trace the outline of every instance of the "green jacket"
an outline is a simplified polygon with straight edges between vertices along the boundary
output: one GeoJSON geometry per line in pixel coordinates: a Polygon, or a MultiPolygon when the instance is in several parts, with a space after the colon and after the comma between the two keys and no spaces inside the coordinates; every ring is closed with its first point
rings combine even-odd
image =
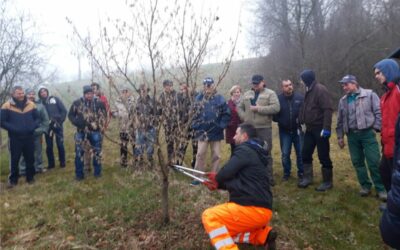
{"type": "Polygon", "coordinates": [[[40,122],[39,127],[35,129],[34,135],[37,136],[44,134],[42,133],[47,133],[49,128],[49,123],[50,123],[49,119],[45,106],[39,102],[36,102],[36,108],[39,114],[40,122]]]}
{"type": "Polygon", "coordinates": [[[270,89],[264,88],[259,94],[256,104],[257,106],[261,106],[257,112],[250,111],[250,104],[251,106],[250,100],[254,98],[255,94],[254,90],[250,90],[244,93],[241,101],[238,106],[238,112],[240,119],[244,122],[253,124],[257,128],[272,128],[272,119],[273,115],[278,113],[280,110],[280,104],[276,93],[270,89]]]}

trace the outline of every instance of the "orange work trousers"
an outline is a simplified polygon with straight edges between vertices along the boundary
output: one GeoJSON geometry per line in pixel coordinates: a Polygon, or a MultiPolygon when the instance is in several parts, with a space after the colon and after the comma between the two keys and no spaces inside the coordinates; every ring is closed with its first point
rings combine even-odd
{"type": "Polygon", "coordinates": [[[217,250],[238,249],[237,245],[234,243],[244,243],[256,245],[263,245],[266,241],[268,235],[272,227],[269,226],[269,223],[272,218],[272,211],[266,208],[253,206],[242,206],[232,202],[228,202],[205,210],[202,215],[202,220],[204,227],[210,238],[212,244],[217,250]]]}

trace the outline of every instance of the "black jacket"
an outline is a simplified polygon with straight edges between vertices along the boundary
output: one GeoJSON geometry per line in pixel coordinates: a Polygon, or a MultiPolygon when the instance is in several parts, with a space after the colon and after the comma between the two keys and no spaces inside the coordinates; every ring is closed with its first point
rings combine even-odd
{"type": "Polygon", "coordinates": [[[314,82],[308,89],[305,95],[304,103],[300,111],[299,118],[300,123],[307,125],[307,130],[318,129],[325,129],[331,131],[331,127],[333,108],[330,94],[326,87],[320,83],[314,82]]]}
{"type": "Polygon", "coordinates": [[[49,96],[48,98],[44,99],[40,99],[40,101],[45,107],[49,117],[50,122],[57,122],[60,126],[65,120],[67,115],[67,111],[62,101],[57,97],[53,96],[49,96]]]}
{"type": "Polygon", "coordinates": [[[106,121],[107,115],[106,109],[102,101],[97,98],[95,98],[90,102],[87,101],[82,97],[73,102],[68,113],[68,117],[72,124],[79,130],[99,131],[103,128],[106,121]]]}
{"type": "Polygon", "coordinates": [[[232,156],[230,159],[219,172],[216,177],[216,181],[218,182],[218,187],[228,191],[230,195],[230,201],[245,206],[257,206],[272,209],[272,194],[267,176],[267,163],[270,156],[267,153],[258,142],[254,140],[250,140],[237,146],[234,151],[232,156]]]}
{"type": "Polygon", "coordinates": [[[393,163],[393,170],[391,183],[391,189],[388,193],[387,206],[387,210],[383,213],[380,224],[380,232],[384,242],[393,248],[400,249],[400,113],[397,119],[396,128],[395,145],[393,163]]]}
{"type": "Polygon", "coordinates": [[[298,119],[299,113],[301,108],[303,104],[304,99],[303,95],[295,92],[290,96],[285,96],[282,92],[278,97],[280,105],[280,112],[273,116],[273,121],[277,122],[280,129],[282,129],[287,132],[296,132],[300,125],[298,119]]]}

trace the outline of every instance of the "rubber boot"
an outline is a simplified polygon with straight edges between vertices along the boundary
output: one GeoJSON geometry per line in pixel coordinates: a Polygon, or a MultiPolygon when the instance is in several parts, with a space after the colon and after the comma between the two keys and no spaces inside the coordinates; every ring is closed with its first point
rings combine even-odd
{"type": "Polygon", "coordinates": [[[298,183],[298,187],[301,188],[307,188],[311,183],[312,185],[313,179],[313,165],[311,164],[304,164],[304,169],[303,176],[302,180],[298,183]]]}
{"type": "Polygon", "coordinates": [[[323,180],[322,184],[315,189],[316,191],[323,192],[327,190],[332,188],[333,187],[332,180],[333,176],[332,175],[332,169],[330,168],[322,168],[322,174],[323,180]]]}

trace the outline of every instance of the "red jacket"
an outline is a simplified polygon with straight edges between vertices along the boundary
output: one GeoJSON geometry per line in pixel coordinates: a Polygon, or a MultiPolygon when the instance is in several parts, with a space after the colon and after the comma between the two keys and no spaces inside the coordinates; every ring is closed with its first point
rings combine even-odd
{"type": "Polygon", "coordinates": [[[381,139],[383,147],[383,155],[387,158],[393,158],[394,151],[395,133],[395,125],[398,114],[400,111],[400,87],[393,82],[390,82],[387,86],[389,90],[381,97],[380,103],[382,115],[382,120],[381,139]]]}
{"type": "Polygon", "coordinates": [[[237,107],[235,103],[230,99],[228,102],[228,106],[231,111],[231,118],[229,123],[227,127],[225,132],[226,142],[230,144],[234,144],[235,143],[233,137],[235,136],[236,130],[238,126],[241,122],[239,116],[237,112],[237,107]]]}
{"type": "Polygon", "coordinates": [[[110,106],[106,96],[102,94],[99,96],[98,97],[103,104],[104,104],[106,111],[106,119],[107,117],[104,127],[106,130],[110,121],[111,115],[111,113],[110,106]]]}

